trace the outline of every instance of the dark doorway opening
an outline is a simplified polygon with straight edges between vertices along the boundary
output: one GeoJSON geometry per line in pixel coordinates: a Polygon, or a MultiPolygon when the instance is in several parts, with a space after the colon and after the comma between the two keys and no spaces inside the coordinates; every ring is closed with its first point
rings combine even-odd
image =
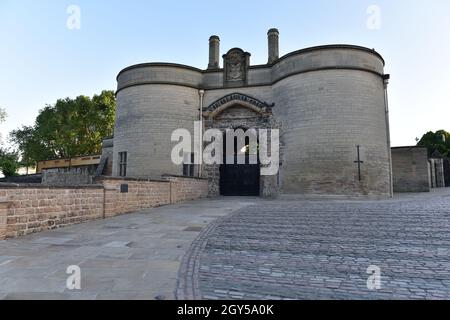
{"type": "Polygon", "coordinates": [[[251,151],[250,140],[247,136],[245,142],[245,150],[238,151],[238,142],[236,137],[234,140],[234,154],[227,156],[226,147],[226,134],[224,137],[224,164],[220,166],[220,194],[223,196],[260,196],[260,165],[258,152],[251,151]],[[256,154],[257,162],[256,164],[250,164],[251,154],[256,154]],[[238,157],[244,157],[244,151],[245,153],[245,164],[238,164],[238,157]],[[234,159],[233,164],[227,164],[227,159],[234,159]]]}
{"type": "Polygon", "coordinates": [[[450,159],[444,159],[444,165],[445,187],[450,187],[450,159]]]}

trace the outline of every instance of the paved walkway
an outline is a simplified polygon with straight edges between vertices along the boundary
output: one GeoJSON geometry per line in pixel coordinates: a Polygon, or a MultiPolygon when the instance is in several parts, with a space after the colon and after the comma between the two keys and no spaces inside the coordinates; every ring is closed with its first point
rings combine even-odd
{"type": "Polygon", "coordinates": [[[444,189],[432,194],[403,195],[393,200],[363,202],[359,201],[291,199],[287,201],[240,198],[196,201],[180,205],[168,206],[106,220],[97,221],[17,239],[0,242],[0,299],[165,299],[182,298],[228,299],[450,299],[450,189],[444,189]],[[78,265],[81,269],[82,291],[66,290],[67,266],[78,265]],[[367,288],[367,268],[373,264],[381,269],[381,289],[372,291],[367,288]]]}
{"type": "Polygon", "coordinates": [[[182,258],[194,240],[207,225],[219,217],[230,214],[234,211],[251,204],[247,198],[233,201],[225,200],[203,201],[196,201],[181,205],[172,205],[114,218],[87,223],[12,240],[0,241],[0,299],[174,299],[178,272],[182,258]],[[81,267],[81,291],[66,290],[67,268],[72,265],[81,267]]]}
{"type": "Polygon", "coordinates": [[[180,298],[231,299],[450,299],[450,189],[444,189],[431,194],[402,195],[393,200],[368,202],[327,200],[315,201],[261,201],[212,224],[195,242],[184,263],[185,281],[181,281],[178,292],[180,298]],[[368,269],[372,266],[380,269],[381,281],[379,290],[374,290],[378,285],[375,281],[368,287],[368,269]]]}

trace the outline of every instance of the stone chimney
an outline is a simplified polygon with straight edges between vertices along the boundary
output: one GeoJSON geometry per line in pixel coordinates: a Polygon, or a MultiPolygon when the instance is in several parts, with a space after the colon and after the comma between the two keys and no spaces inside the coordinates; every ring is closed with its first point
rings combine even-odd
{"type": "Polygon", "coordinates": [[[271,64],[277,60],[279,59],[279,33],[278,29],[273,28],[268,31],[268,52],[269,56],[268,63],[271,64]]]}
{"type": "Polygon", "coordinates": [[[220,57],[220,38],[214,35],[210,37],[209,42],[209,60],[208,69],[219,69],[220,57]]]}

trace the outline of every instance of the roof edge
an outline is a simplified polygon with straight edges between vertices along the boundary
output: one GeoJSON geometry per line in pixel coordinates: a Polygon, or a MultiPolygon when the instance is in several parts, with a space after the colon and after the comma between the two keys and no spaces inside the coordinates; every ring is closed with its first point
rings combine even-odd
{"type": "Polygon", "coordinates": [[[198,68],[182,64],[175,63],[161,62],[151,62],[149,63],[143,63],[132,65],[121,70],[118,74],[116,78],[117,81],[118,79],[122,73],[132,70],[141,68],[150,67],[172,67],[189,70],[194,71],[201,73],[205,71],[198,68]]]}
{"type": "MultiPolygon", "coordinates": [[[[291,52],[281,57],[277,60],[270,64],[254,65],[250,65],[248,69],[269,68],[286,59],[293,56],[314,51],[324,50],[343,49],[357,50],[372,54],[379,58],[385,67],[385,61],[381,54],[374,49],[356,45],[340,44],[333,44],[329,45],[314,46],[306,48],[291,52]]],[[[117,75],[116,80],[125,72],[136,69],[148,67],[173,67],[197,72],[201,73],[218,72],[223,70],[223,68],[212,70],[203,70],[192,66],[181,64],[176,63],[160,62],[151,62],[149,63],[143,63],[132,65],[121,70],[117,75]]],[[[234,48],[229,51],[235,49],[241,49],[239,48],[234,48]]]]}
{"type": "Polygon", "coordinates": [[[291,52],[281,57],[272,64],[273,65],[277,64],[280,61],[292,56],[299,54],[320,50],[343,49],[349,49],[363,51],[369,53],[370,53],[376,56],[382,61],[384,66],[385,66],[385,61],[381,54],[376,51],[375,49],[371,49],[367,47],[355,45],[343,44],[332,44],[330,45],[323,45],[310,47],[291,52]]]}

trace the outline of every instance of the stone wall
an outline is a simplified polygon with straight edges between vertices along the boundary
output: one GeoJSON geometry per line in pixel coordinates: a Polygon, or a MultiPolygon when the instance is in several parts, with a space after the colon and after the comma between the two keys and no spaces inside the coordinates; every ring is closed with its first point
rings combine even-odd
{"type": "Polygon", "coordinates": [[[208,184],[207,180],[203,179],[190,178],[175,176],[163,176],[163,178],[171,183],[170,199],[171,203],[178,203],[205,197],[208,193],[208,184]]]}
{"type": "Polygon", "coordinates": [[[102,148],[102,153],[100,163],[97,168],[97,170],[95,174],[97,176],[113,176],[113,150],[114,142],[113,138],[108,138],[104,140],[103,139],[102,148]]]}
{"type": "Polygon", "coordinates": [[[392,148],[393,179],[394,183],[394,192],[430,192],[430,185],[428,163],[428,152],[426,148],[416,147],[405,147],[401,148],[392,148]]]}
{"type": "Polygon", "coordinates": [[[42,174],[30,174],[28,175],[22,175],[5,178],[0,179],[0,183],[8,183],[25,184],[29,184],[31,183],[36,184],[40,184],[42,181],[42,174]]]}
{"type": "Polygon", "coordinates": [[[0,240],[6,238],[7,230],[7,217],[9,209],[10,203],[2,200],[1,202],[0,200],[0,240]]]}
{"type": "Polygon", "coordinates": [[[207,180],[180,177],[166,176],[164,180],[156,181],[133,179],[124,179],[103,177],[98,179],[95,185],[90,185],[65,187],[36,185],[0,184],[0,240],[7,238],[12,238],[80,223],[93,220],[112,217],[141,210],[184,201],[206,197],[208,193],[208,187],[207,180]]]}
{"type": "Polygon", "coordinates": [[[42,175],[42,184],[48,185],[57,186],[83,185],[92,184],[95,176],[97,165],[91,165],[91,166],[67,168],[55,169],[49,169],[43,170],[42,175]]]}
{"type": "Polygon", "coordinates": [[[170,204],[170,190],[171,186],[169,182],[161,181],[151,181],[127,179],[102,178],[102,183],[105,189],[105,217],[112,217],[123,214],[138,211],[146,208],[150,208],[170,204]],[[121,187],[127,188],[129,190],[121,190],[121,187]]]}
{"type": "Polygon", "coordinates": [[[37,185],[16,186],[10,185],[9,187],[0,189],[1,206],[0,207],[0,225],[3,220],[3,228],[0,228],[0,240],[3,229],[3,237],[12,238],[87,221],[99,219],[103,217],[103,190],[102,186],[97,186],[70,188],[44,187],[37,185]]]}
{"type": "Polygon", "coordinates": [[[388,144],[385,97],[383,82],[379,75],[357,70],[322,70],[284,78],[274,86],[274,99],[276,106],[273,111],[277,119],[281,120],[283,127],[282,138],[285,148],[282,160],[283,166],[280,172],[281,187],[283,194],[318,194],[360,196],[391,196],[390,179],[390,156],[388,144]],[[360,158],[358,159],[357,146],[360,146],[360,158]],[[359,169],[356,160],[363,161],[359,169]]]}
{"type": "Polygon", "coordinates": [[[172,143],[171,139],[173,131],[181,128],[189,130],[193,136],[194,122],[199,120],[199,97],[198,90],[181,86],[163,85],[133,87],[117,93],[117,105],[114,135],[113,176],[119,176],[119,153],[128,152],[127,177],[158,179],[164,174],[182,175],[182,166],[177,166],[171,161],[172,143]]]}

